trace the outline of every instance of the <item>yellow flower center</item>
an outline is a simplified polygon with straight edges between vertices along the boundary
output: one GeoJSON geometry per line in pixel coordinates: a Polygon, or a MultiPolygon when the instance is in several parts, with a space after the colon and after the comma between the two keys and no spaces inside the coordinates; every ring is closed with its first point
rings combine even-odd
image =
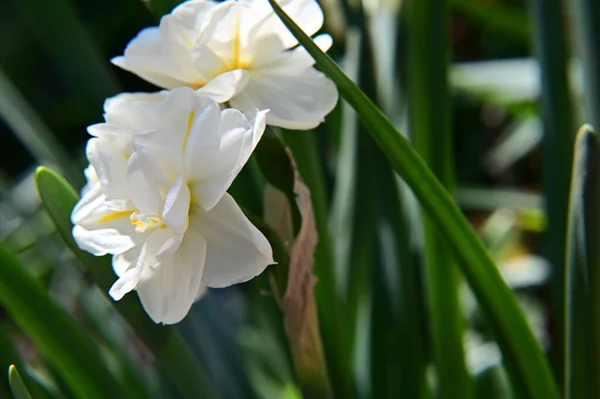
{"type": "Polygon", "coordinates": [[[149,215],[143,214],[138,211],[136,211],[131,214],[130,218],[131,224],[135,226],[135,231],[139,233],[144,233],[149,230],[159,227],[162,229],[166,228],[166,224],[163,222],[162,218],[154,215],[149,215]]]}

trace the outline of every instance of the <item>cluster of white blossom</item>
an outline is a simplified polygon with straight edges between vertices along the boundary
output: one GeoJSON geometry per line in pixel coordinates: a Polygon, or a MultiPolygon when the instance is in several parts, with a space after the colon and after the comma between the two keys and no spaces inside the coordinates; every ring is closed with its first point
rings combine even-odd
{"type": "MultiPolygon", "coordinates": [[[[95,255],[113,254],[113,268],[118,277],[109,294],[116,300],[135,289],[146,311],[155,322],[170,324],[180,322],[208,287],[224,287],[251,279],[273,263],[272,250],[264,235],[253,226],[233,199],[226,191],[249,158],[268,124],[295,129],[307,129],[317,126],[333,108],[338,98],[336,87],[322,74],[313,68],[314,61],[281,23],[266,0],[229,0],[219,3],[207,0],[196,0],[183,3],[161,19],[160,26],[144,29],[127,47],[124,55],[113,59],[113,63],[167,90],[149,94],[122,94],[105,101],[105,123],[90,126],[87,131],[93,136],[88,142],[86,152],[90,165],[85,171],[89,182],[72,214],[73,234],[79,246],[95,255]]],[[[315,0],[287,0],[279,4],[310,36],[322,27],[323,14],[315,0]]],[[[314,39],[324,51],[331,45],[331,37],[322,34],[314,39]]]]}

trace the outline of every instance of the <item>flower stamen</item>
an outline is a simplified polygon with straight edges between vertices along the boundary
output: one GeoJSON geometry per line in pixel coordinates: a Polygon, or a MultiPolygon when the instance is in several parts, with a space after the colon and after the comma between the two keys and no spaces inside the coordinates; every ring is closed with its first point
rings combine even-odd
{"type": "Polygon", "coordinates": [[[135,226],[135,231],[139,233],[144,233],[149,230],[153,229],[160,226],[161,228],[165,225],[161,218],[154,215],[149,215],[143,214],[138,211],[132,213],[130,218],[131,224],[135,226]]]}

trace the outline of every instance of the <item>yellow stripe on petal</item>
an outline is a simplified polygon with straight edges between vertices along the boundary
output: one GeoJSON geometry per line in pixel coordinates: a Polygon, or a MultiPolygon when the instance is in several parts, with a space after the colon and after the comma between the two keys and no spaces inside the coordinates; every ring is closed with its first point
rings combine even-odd
{"type": "Polygon", "coordinates": [[[238,6],[236,9],[236,18],[234,34],[233,41],[233,69],[241,68],[240,67],[240,14],[240,10],[238,6]]]}
{"type": "Polygon", "coordinates": [[[195,116],[195,112],[193,109],[190,113],[188,120],[187,125],[186,131],[182,147],[182,152],[185,151],[186,146],[188,141],[195,116]]]}
{"type": "Polygon", "coordinates": [[[98,220],[101,223],[107,223],[121,218],[130,217],[130,216],[132,212],[130,211],[116,211],[102,217],[98,220]]]}

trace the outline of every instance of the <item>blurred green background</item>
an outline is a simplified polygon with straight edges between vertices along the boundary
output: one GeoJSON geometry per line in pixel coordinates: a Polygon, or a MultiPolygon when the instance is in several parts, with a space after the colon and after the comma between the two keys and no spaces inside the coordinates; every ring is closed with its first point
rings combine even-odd
{"type": "MultiPolygon", "coordinates": [[[[321,0],[326,18],[324,29],[335,38],[329,54],[403,132],[408,132],[419,150],[448,187],[493,256],[508,284],[515,290],[535,334],[550,357],[560,387],[563,383],[564,320],[563,311],[568,192],[574,139],[578,126],[600,116],[584,106],[596,90],[588,76],[584,94],[584,75],[594,60],[581,56],[585,42],[585,1],[465,0],[429,1],[414,7],[420,0],[321,0]],[[419,126],[440,133],[419,137],[419,126]],[[442,69],[427,69],[437,63],[442,69]]],[[[118,315],[66,247],[40,204],[32,173],[39,164],[54,167],[78,190],[84,182],[86,126],[102,121],[103,100],[120,92],[155,91],[153,86],[109,63],[142,28],[153,25],[179,1],[103,0],[2,0],[0,4],[0,239],[94,339],[114,375],[140,383],[139,397],[177,397],[181,395],[154,357],[118,315]]],[[[440,396],[436,387],[444,386],[432,364],[437,333],[430,328],[431,290],[437,283],[424,277],[424,260],[445,253],[444,244],[423,244],[432,228],[422,221],[415,200],[396,176],[348,107],[342,101],[322,126],[309,133],[281,132],[284,142],[291,147],[303,177],[312,192],[320,238],[316,268],[319,307],[326,300],[318,285],[340,290],[351,328],[337,350],[327,343],[339,332],[321,320],[331,380],[337,397],[383,398],[440,396]]],[[[277,309],[266,290],[266,279],[209,293],[177,327],[223,398],[293,398],[301,396],[281,326],[277,324],[277,309]]],[[[500,354],[474,298],[460,278],[452,274],[441,284],[456,292],[458,318],[453,319],[464,343],[464,355],[472,397],[513,397],[500,354]]],[[[79,397],[8,315],[0,310],[0,367],[4,371],[12,362],[40,388],[40,397],[79,397]]],[[[251,164],[231,189],[238,201],[259,215],[263,210],[263,189],[252,180],[251,164]]],[[[3,375],[0,397],[11,397],[3,375]]]]}

